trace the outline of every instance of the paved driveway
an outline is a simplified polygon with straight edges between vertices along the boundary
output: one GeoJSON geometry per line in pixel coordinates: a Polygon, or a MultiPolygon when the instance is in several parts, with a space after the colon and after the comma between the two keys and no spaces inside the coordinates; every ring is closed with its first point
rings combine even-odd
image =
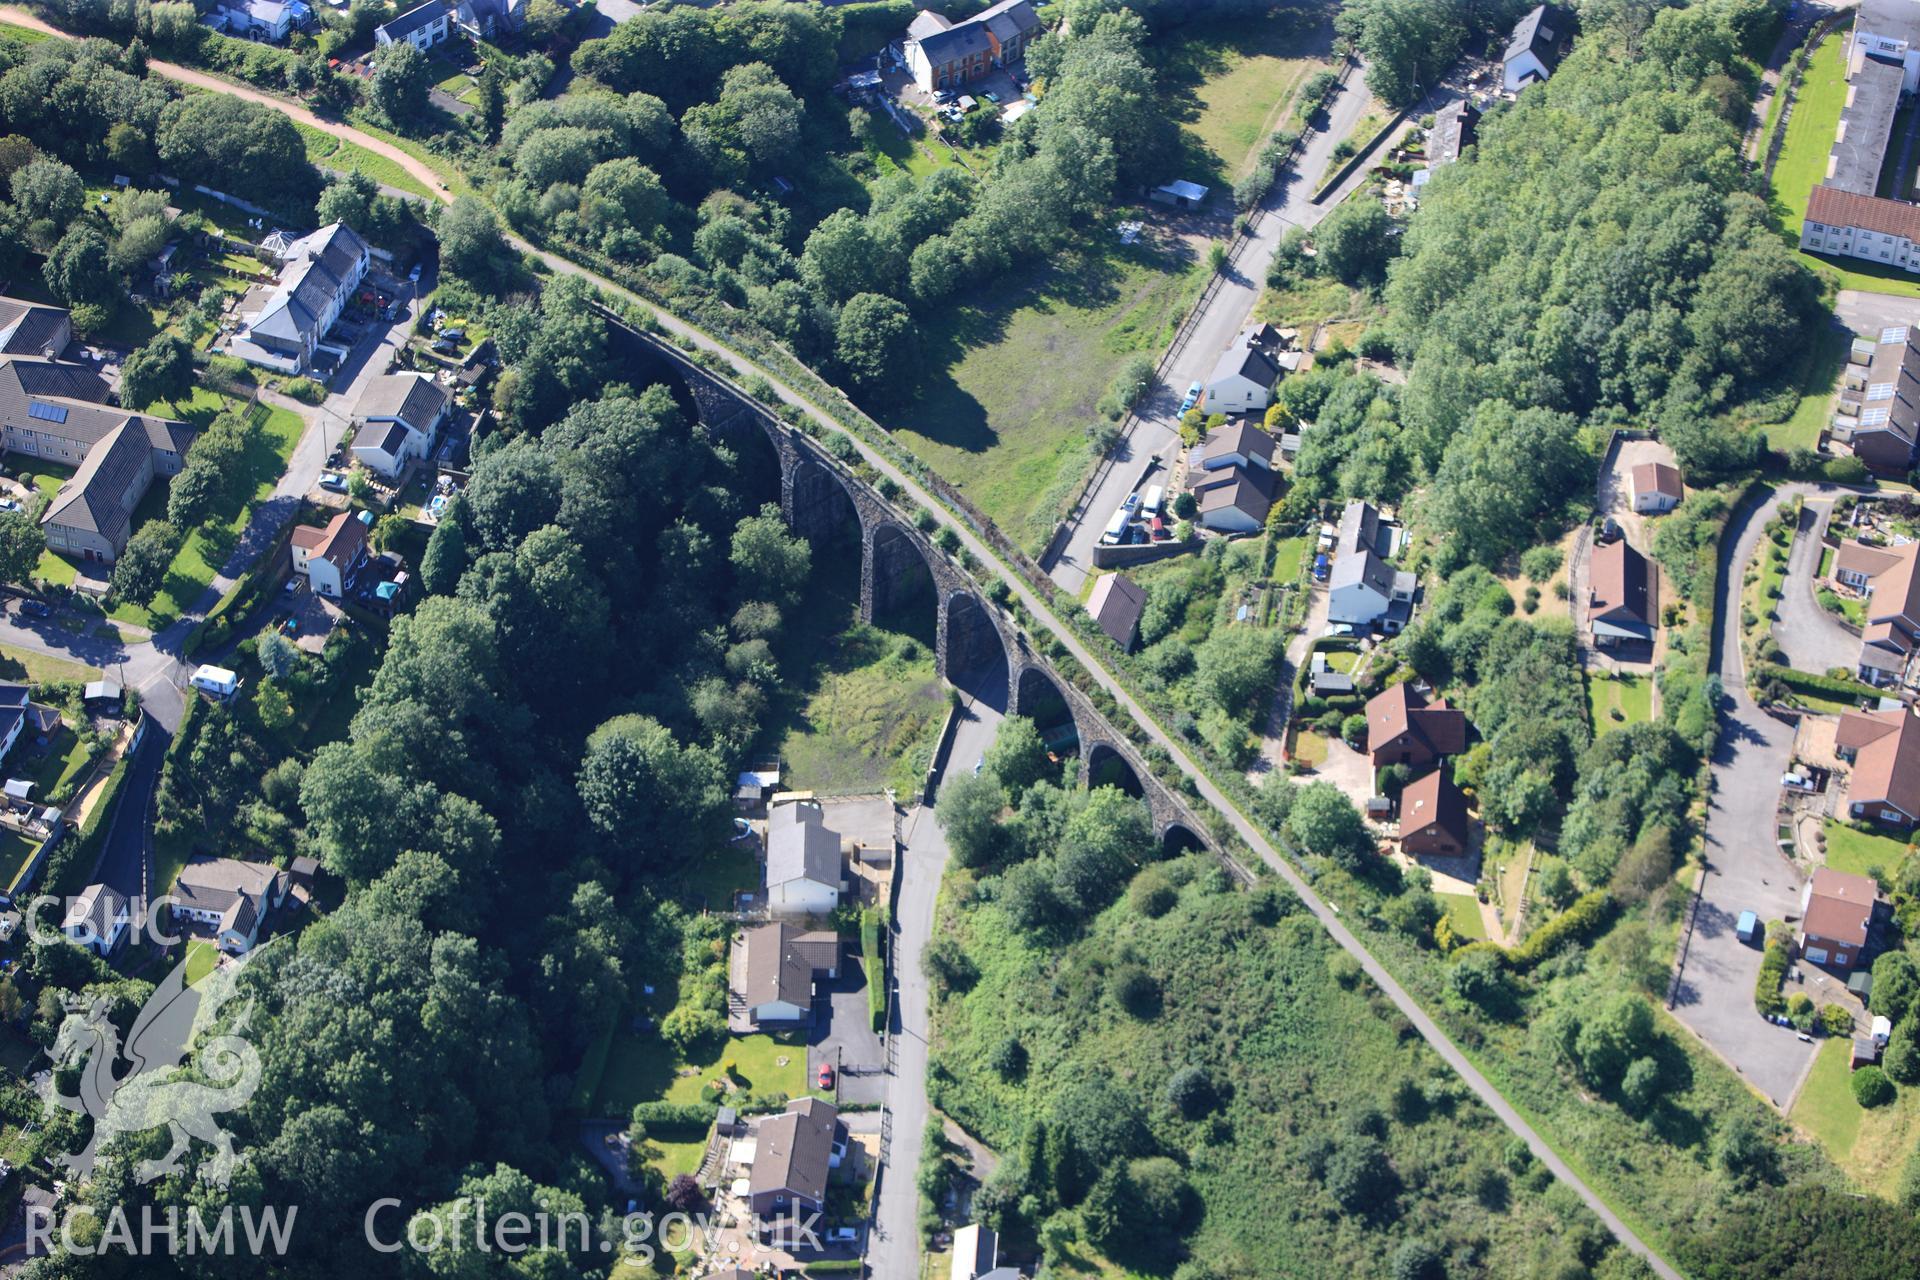
{"type": "Polygon", "coordinates": [[[1746,695],[1744,665],[1738,646],[1739,592],[1743,570],[1752,560],[1766,524],[1795,493],[1832,495],[1829,486],[1790,485],[1734,514],[1723,542],[1713,666],[1726,683],[1705,836],[1707,867],[1692,931],[1673,984],[1672,1011],[1764,1095],[1785,1109],[1812,1063],[1813,1046],[1800,1042],[1792,1031],[1763,1022],[1752,1000],[1762,953],[1734,937],[1734,925],[1741,911],[1753,910],[1765,921],[1798,915],[1801,874],[1776,844],[1775,819],[1780,795],[1779,780],[1791,757],[1794,727],[1765,713],[1746,695]]]}
{"type": "Polygon", "coordinates": [[[808,1083],[816,1081],[821,1064],[830,1063],[835,1069],[838,1100],[844,1103],[869,1104],[882,1102],[886,1093],[885,1052],[878,1034],[873,1031],[866,988],[869,976],[862,959],[849,956],[839,979],[826,992],[816,992],[808,1051],[808,1083]]]}
{"type": "Polygon", "coordinates": [[[1787,656],[1787,666],[1821,675],[1835,667],[1854,669],[1860,652],[1860,637],[1847,630],[1840,620],[1819,605],[1815,595],[1818,588],[1817,576],[1823,548],[1822,536],[1833,507],[1833,499],[1808,499],[1801,511],[1771,632],[1787,656]]]}

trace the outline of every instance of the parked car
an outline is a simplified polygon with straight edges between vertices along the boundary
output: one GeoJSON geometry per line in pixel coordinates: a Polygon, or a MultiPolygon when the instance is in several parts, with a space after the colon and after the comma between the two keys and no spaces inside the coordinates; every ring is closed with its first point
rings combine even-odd
{"type": "Polygon", "coordinates": [[[1155,541],[1168,540],[1172,535],[1167,528],[1164,519],[1159,516],[1154,516],[1150,525],[1151,538],[1155,541]]]}
{"type": "Polygon", "coordinates": [[[29,599],[21,602],[20,611],[24,616],[43,618],[51,616],[53,611],[51,606],[42,601],[29,599]]]}
{"type": "Polygon", "coordinates": [[[322,489],[338,493],[347,493],[349,486],[345,476],[337,472],[324,472],[320,478],[319,485],[322,489]]]}
{"type": "Polygon", "coordinates": [[[1190,384],[1180,406],[1179,413],[1183,415],[1193,408],[1199,401],[1204,393],[1204,384],[1197,380],[1190,384]]]}
{"type": "Polygon", "coordinates": [[[1121,509],[1131,514],[1139,508],[1141,500],[1140,494],[1136,492],[1128,495],[1121,505],[1121,509]]]}
{"type": "Polygon", "coordinates": [[[1759,923],[1755,912],[1747,909],[1738,916],[1736,927],[1736,937],[1744,943],[1753,943],[1760,935],[1759,923]]]}
{"type": "Polygon", "coordinates": [[[447,338],[441,337],[431,344],[431,351],[437,354],[449,355],[457,352],[458,344],[447,338]]]}
{"type": "Polygon", "coordinates": [[[831,1228],[827,1234],[827,1241],[831,1244],[849,1244],[855,1242],[858,1236],[858,1229],[849,1226],[831,1228]]]}
{"type": "Polygon", "coordinates": [[[1814,784],[1808,776],[1795,772],[1789,772],[1782,775],[1781,782],[1782,787],[1789,790],[1804,792],[1811,792],[1815,790],[1814,784]]]}
{"type": "Polygon", "coordinates": [[[9,512],[18,512],[23,510],[22,504],[16,500],[11,498],[0,498],[0,511],[9,512]]]}
{"type": "Polygon", "coordinates": [[[819,1069],[817,1079],[819,1089],[830,1089],[834,1086],[835,1073],[833,1065],[829,1063],[822,1063],[819,1069]]]}

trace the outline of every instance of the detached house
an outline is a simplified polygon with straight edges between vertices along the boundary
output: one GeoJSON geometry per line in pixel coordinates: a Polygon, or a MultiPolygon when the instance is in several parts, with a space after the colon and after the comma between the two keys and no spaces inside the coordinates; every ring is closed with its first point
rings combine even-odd
{"type": "Polygon", "coordinates": [[[40,518],[50,549],[78,560],[114,563],[131,535],[132,514],[156,477],[177,474],[195,433],[184,424],[111,406],[109,385],[90,369],[33,356],[0,356],[0,444],[14,454],[75,468],[40,518]]]}
{"type": "Polygon", "coordinates": [[[1086,609],[1106,634],[1125,651],[1130,650],[1137,636],[1139,622],[1146,606],[1146,592],[1120,573],[1107,573],[1098,578],[1088,598],[1086,609]]]}
{"type": "Polygon", "coordinates": [[[1410,855],[1457,857],[1469,851],[1471,836],[1466,800],[1443,765],[1404,786],[1399,801],[1399,826],[1402,849],[1410,855]]]}
{"type": "Polygon", "coordinates": [[[1920,719],[1904,708],[1884,711],[1843,713],[1835,732],[1835,755],[1853,764],[1845,797],[1847,816],[1904,827],[1920,822],[1920,719]]]}
{"type": "Polygon", "coordinates": [[[1654,639],[1657,621],[1652,567],[1646,559],[1622,538],[1595,550],[1590,558],[1587,609],[1588,624],[1596,647],[1611,648],[1629,644],[1650,644],[1654,639]]]}
{"type": "Polygon", "coordinates": [[[367,559],[367,524],[353,512],[340,512],[323,529],[301,524],[292,531],[290,543],[295,573],[305,576],[316,593],[336,600],[344,597],[350,587],[353,574],[367,559]]]}
{"type": "Polygon", "coordinates": [[[454,5],[447,0],[428,0],[428,2],[405,11],[375,29],[375,44],[380,48],[403,42],[411,44],[423,53],[448,38],[452,24],[454,5]]]}
{"type": "Polygon", "coordinates": [[[1334,562],[1328,577],[1328,617],[1331,622],[1347,624],[1358,630],[1369,630],[1377,625],[1389,635],[1401,631],[1410,618],[1418,580],[1412,572],[1396,569],[1379,554],[1384,527],[1377,510],[1368,502],[1353,500],[1344,508],[1336,542],[1334,562]]]}
{"type": "Polygon", "coordinates": [[[1257,347],[1236,342],[1218,359],[1206,383],[1206,405],[1209,411],[1228,414],[1264,411],[1270,402],[1272,389],[1279,376],[1279,368],[1268,355],[1257,347]]]}
{"type": "Polygon", "coordinates": [[[1651,462],[1635,465],[1630,472],[1632,507],[1635,512],[1646,514],[1664,513],[1677,507],[1684,497],[1684,488],[1679,471],[1666,463],[1651,462]]]}
{"type": "Polygon", "coordinates": [[[1517,93],[1532,84],[1548,79],[1570,49],[1576,23],[1570,12],[1552,4],[1541,4],[1531,10],[1515,25],[1503,57],[1503,88],[1510,93],[1517,93]]]}
{"type": "Polygon", "coordinates": [[[1868,593],[1858,672],[1861,679],[1880,688],[1898,684],[1920,632],[1920,572],[1915,571],[1920,558],[1920,544],[1910,543],[1886,547],[1871,547],[1856,541],[1841,544],[1836,554],[1833,575],[1838,582],[1868,593]]]}
{"type": "Polygon", "coordinates": [[[958,24],[931,10],[921,10],[910,23],[904,44],[905,60],[917,86],[924,92],[956,88],[998,69],[1020,62],[1032,40],[1044,31],[1030,0],[1005,0],[958,24]]]}
{"type": "Polygon", "coordinates": [[[1878,888],[1868,876],[1843,873],[1824,867],[1816,869],[1803,891],[1800,930],[1795,942],[1807,961],[1844,974],[1861,961],[1869,940],[1878,888]]]}
{"type": "Polygon", "coordinates": [[[814,983],[821,977],[831,980],[837,976],[840,948],[838,935],[830,931],[804,932],[787,923],[773,923],[746,930],[732,960],[736,988],[730,995],[732,1021],[738,1029],[753,1030],[804,1022],[811,1014],[814,983]]]}
{"type": "Polygon", "coordinates": [[[838,1167],[846,1150],[836,1107],[823,1099],[808,1097],[792,1101],[785,1112],[761,1119],[755,1128],[747,1201],[751,1212],[759,1219],[803,1218],[823,1211],[830,1171],[838,1167]]]}
{"type": "Polygon", "coordinates": [[[827,915],[839,905],[843,880],[841,836],[824,825],[821,809],[814,803],[798,802],[779,805],[768,819],[765,891],[768,908],[776,915],[794,917],[827,915]]]}
{"type": "Polygon", "coordinates": [[[407,371],[386,374],[371,381],[362,393],[353,413],[357,429],[351,448],[356,459],[388,480],[397,477],[409,459],[428,457],[435,434],[449,412],[453,398],[430,373],[407,371]]]}
{"type": "Polygon", "coordinates": [[[100,882],[87,886],[79,896],[71,900],[63,919],[62,932],[68,939],[104,958],[115,950],[124,936],[131,919],[128,900],[116,891],[100,882]]]}
{"type": "Polygon", "coordinates": [[[1436,112],[1434,127],[1429,132],[1426,147],[1428,167],[1434,169],[1458,160],[1465,149],[1476,141],[1480,110],[1462,98],[1436,112]]]}
{"type": "Polygon", "coordinates": [[[215,859],[189,863],[180,873],[172,891],[174,900],[171,908],[175,915],[208,927],[220,951],[235,955],[246,954],[256,943],[260,928],[270,912],[284,901],[291,882],[287,874],[270,865],[233,859],[215,859]]]}
{"type": "Polygon", "coordinates": [[[1467,725],[1465,714],[1437,697],[1431,703],[1408,682],[1392,685],[1369,700],[1366,711],[1369,751],[1375,768],[1402,763],[1419,770],[1445,757],[1459,754],[1466,749],[1467,725]]]}

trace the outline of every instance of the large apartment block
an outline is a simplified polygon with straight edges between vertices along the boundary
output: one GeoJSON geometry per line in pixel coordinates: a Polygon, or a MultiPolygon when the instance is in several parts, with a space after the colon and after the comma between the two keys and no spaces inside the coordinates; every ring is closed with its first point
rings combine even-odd
{"type": "Polygon", "coordinates": [[[1801,247],[1813,252],[1854,257],[1920,274],[1920,204],[1875,195],[1900,98],[1920,87],[1920,0],[1863,0],[1845,47],[1847,95],[1824,179],[1811,193],[1801,236],[1801,247]]]}

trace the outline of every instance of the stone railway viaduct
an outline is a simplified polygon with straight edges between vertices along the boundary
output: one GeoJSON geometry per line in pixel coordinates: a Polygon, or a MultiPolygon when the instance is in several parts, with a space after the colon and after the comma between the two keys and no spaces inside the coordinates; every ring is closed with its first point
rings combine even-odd
{"type": "Polygon", "coordinates": [[[671,387],[712,434],[736,446],[762,440],[777,454],[782,511],[791,529],[818,547],[857,536],[861,555],[860,614],[868,623],[924,598],[936,611],[936,668],[942,679],[1005,713],[1030,717],[1043,734],[1059,737],[1070,721],[1077,744],[1079,783],[1116,785],[1147,802],[1155,834],[1169,852],[1216,846],[1187,804],[1152,775],[1138,751],[1077,688],[1066,682],[1015,621],[986,595],[965,569],[915,527],[906,513],[805,434],[779,420],[740,390],[652,335],[636,332],[610,313],[616,344],[671,387]]]}

